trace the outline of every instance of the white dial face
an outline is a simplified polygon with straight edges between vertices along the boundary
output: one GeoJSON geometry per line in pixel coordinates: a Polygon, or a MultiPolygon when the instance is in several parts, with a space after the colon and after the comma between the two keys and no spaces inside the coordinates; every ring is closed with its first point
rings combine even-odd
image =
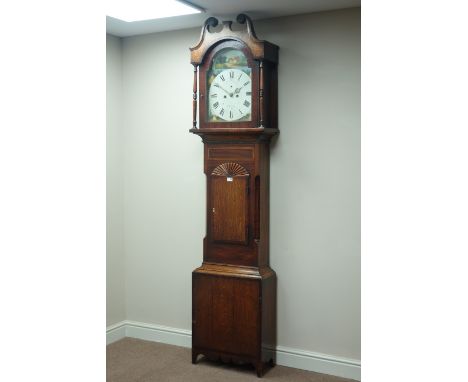
{"type": "Polygon", "coordinates": [[[219,73],[212,81],[209,91],[209,109],[211,114],[224,121],[250,120],[251,108],[251,77],[243,71],[238,69],[226,69],[219,73]]]}

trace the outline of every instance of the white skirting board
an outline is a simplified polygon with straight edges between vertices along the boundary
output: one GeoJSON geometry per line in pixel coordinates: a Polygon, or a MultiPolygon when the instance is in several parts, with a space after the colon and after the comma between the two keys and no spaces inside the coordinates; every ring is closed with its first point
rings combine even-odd
{"type": "MultiPolygon", "coordinates": [[[[361,368],[361,364],[359,360],[350,359],[315,353],[303,350],[277,346],[276,351],[276,363],[279,365],[348,378],[360,381],[361,368]]],[[[128,337],[191,348],[191,331],[187,330],[126,320],[110,326],[106,330],[106,335],[107,345],[123,338],[128,337]]]]}

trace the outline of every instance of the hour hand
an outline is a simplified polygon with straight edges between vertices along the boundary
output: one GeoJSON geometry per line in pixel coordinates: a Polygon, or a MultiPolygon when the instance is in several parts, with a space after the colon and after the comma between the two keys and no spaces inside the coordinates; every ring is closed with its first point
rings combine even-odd
{"type": "Polygon", "coordinates": [[[247,83],[245,84],[240,87],[235,89],[234,94],[238,94],[242,89],[243,88],[245,87],[247,83]]]}

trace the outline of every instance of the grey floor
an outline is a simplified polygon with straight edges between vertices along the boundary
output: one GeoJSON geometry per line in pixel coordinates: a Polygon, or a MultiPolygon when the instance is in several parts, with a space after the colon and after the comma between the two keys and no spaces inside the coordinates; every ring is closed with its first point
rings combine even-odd
{"type": "Polygon", "coordinates": [[[107,382],[132,382],[136,381],[147,382],[155,381],[174,382],[178,381],[209,382],[256,382],[265,381],[312,382],[351,382],[352,380],[277,365],[266,372],[262,379],[258,379],[252,366],[237,366],[208,361],[201,357],[196,365],[191,364],[191,350],[187,348],[129,338],[125,338],[107,346],[107,382]]]}

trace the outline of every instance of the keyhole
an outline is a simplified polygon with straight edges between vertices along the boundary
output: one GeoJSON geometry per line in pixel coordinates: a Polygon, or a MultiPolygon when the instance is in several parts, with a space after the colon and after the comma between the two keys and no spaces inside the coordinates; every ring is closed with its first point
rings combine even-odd
{"type": "Polygon", "coordinates": [[[212,208],[212,212],[215,213],[215,208],[212,208]]]}

